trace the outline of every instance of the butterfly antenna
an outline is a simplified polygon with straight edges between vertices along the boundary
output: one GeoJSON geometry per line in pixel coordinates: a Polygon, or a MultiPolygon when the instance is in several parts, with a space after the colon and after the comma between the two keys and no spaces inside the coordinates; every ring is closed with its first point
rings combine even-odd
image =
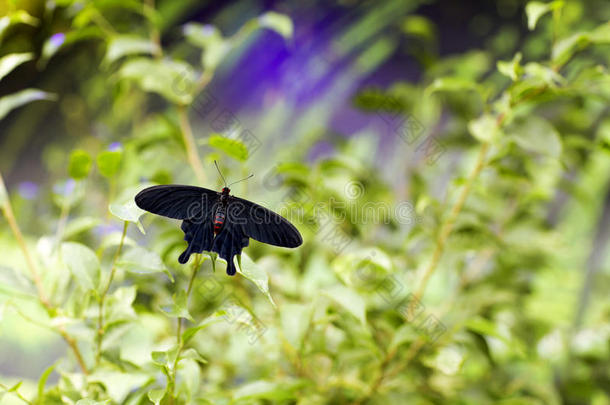
{"type": "Polygon", "coordinates": [[[234,184],[244,181],[254,176],[254,174],[251,174],[245,178],[242,179],[232,183],[227,186],[228,187],[229,187],[234,184]]]}
{"type": "Polygon", "coordinates": [[[225,179],[221,172],[217,163],[215,159],[214,162],[214,163],[218,171],[218,172],[224,183],[225,187],[228,187],[225,179]]]}

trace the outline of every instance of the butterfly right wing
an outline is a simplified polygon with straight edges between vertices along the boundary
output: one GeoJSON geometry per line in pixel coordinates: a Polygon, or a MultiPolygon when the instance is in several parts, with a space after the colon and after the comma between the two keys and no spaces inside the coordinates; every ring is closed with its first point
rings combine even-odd
{"type": "Polygon", "coordinates": [[[138,207],[152,213],[176,219],[183,219],[181,229],[185,234],[184,238],[188,245],[186,249],[179,257],[178,261],[183,264],[188,262],[191,254],[206,251],[212,251],[214,237],[213,228],[213,215],[219,203],[220,194],[215,191],[194,186],[176,185],[160,185],[147,188],[136,195],[135,200],[138,207]]]}

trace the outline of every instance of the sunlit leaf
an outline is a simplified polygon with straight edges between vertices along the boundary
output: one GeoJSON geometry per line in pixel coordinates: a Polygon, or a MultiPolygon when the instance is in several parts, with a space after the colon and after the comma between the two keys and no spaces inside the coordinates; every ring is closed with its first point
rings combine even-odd
{"type": "Polygon", "coordinates": [[[354,291],[346,287],[339,285],[337,285],[328,290],[324,291],[324,294],[330,298],[359,320],[364,326],[366,323],[366,306],[364,300],[354,291]]]}
{"type": "Polygon", "coordinates": [[[90,171],[92,164],[92,159],[89,153],[83,150],[78,149],[73,151],[70,155],[68,170],[69,176],[76,180],[80,180],[87,177],[90,171]]]}
{"type": "Polygon", "coordinates": [[[156,389],[148,392],[147,396],[154,405],[160,405],[163,398],[165,396],[166,390],[162,389],[156,389]]]}
{"type": "Polygon", "coordinates": [[[129,79],[135,81],[144,91],[157,93],[164,97],[169,101],[178,104],[185,105],[191,103],[193,99],[192,91],[194,90],[195,77],[193,69],[188,63],[166,59],[160,60],[154,60],[143,58],[138,58],[126,62],[120,69],[119,74],[123,79],[129,79]]]}
{"type": "Polygon", "coordinates": [[[128,372],[110,371],[101,370],[87,376],[87,382],[99,382],[104,386],[107,393],[110,398],[117,403],[122,403],[131,391],[140,387],[153,378],[149,376],[135,371],[128,372]]]}
{"type": "Polygon", "coordinates": [[[111,151],[107,150],[109,151],[104,151],[99,154],[96,159],[98,168],[101,174],[105,177],[109,178],[114,176],[118,171],[120,167],[122,158],[122,151],[119,150],[115,151],[111,151]]]}
{"type": "Polygon", "coordinates": [[[162,272],[168,275],[171,281],[173,277],[166,267],[161,258],[157,253],[138,246],[135,246],[128,249],[121,257],[116,264],[128,272],[142,274],[148,274],[162,272]]]}
{"type": "Polygon", "coordinates": [[[469,122],[468,128],[473,137],[482,142],[493,142],[497,140],[498,134],[498,129],[497,120],[493,115],[485,114],[474,120],[469,122]]]}
{"type": "Polygon", "coordinates": [[[161,308],[162,310],[167,316],[175,318],[184,318],[193,321],[192,317],[188,310],[187,303],[188,305],[188,299],[185,290],[180,290],[179,292],[173,295],[172,303],[168,305],[161,308]]]}
{"type": "Polygon", "coordinates": [[[275,31],[287,39],[291,38],[293,34],[293,27],[292,20],[288,16],[275,12],[270,11],[260,16],[258,20],[261,27],[271,29],[275,31]]]}
{"type": "Polygon", "coordinates": [[[104,61],[109,64],[125,56],[140,54],[147,54],[154,55],[158,50],[157,45],[148,38],[143,38],[131,35],[119,35],[111,39],[108,45],[104,61]]]}
{"type": "Polygon", "coordinates": [[[527,17],[528,23],[528,27],[530,30],[534,30],[536,26],[539,19],[544,15],[550,11],[563,5],[563,1],[556,1],[548,3],[544,3],[536,1],[531,1],[526,5],[525,9],[527,17]]]}
{"type": "Polygon", "coordinates": [[[87,290],[94,290],[99,286],[100,274],[100,264],[98,258],[92,250],[86,246],[75,242],[64,242],[61,246],[61,252],[63,260],[72,274],[77,283],[87,290]]]}
{"type": "Polygon", "coordinates": [[[230,139],[218,134],[214,134],[209,137],[208,144],[214,148],[222,151],[229,156],[237,160],[242,161],[246,161],[248,158],[248,150],[246,146],[239,140],[235,139],[230,139]]]}
{"type": "Polygon", "coordinates": [[[182,335],[183,344],[187,344],[199,331],[204,329],[211,325],[219,322],[223,320],[220,314],[216,313],[206,318],[198,324],[185,330],[182,335]]]}
{"type": "Polygon", "coordinates": [[[277,307],[269,291],[269,279],[267,273],[262,269],[246,254],[242,252],[241,256],[237,256],[238,262],[237,271],[246,278],[254,283],[257,287],[268,299],[273,306],[277,307]]]}
{"type": "Polygon", "coordinates": [[[514,81],[518,80],[523,72],[523,68],[519,65],[522,58],[522,54],[518,52],[513,58],[510,62],[504,61],[498,61],[497,64],[498,71],[506,76],[510,77],[514,81]]]}
{"type": "Polygon", "coordinates": [[[518,120],[506,128],[507,137],[512,140],[518,145],[525,150],[556,158],[560,157],[562,150],[562,146],[561,139],[556,129],[546,120],[540,117],[534,115],[530,115],[525,118],[518,120]]]}
{"type": "Polygon", "coordinates": [[[0,120],[4,118],[9,112],[17,108],[34,101],[45,100],[52,101],[56,99],[55,95],[36,89],[26,89],[15,93],[10,94],[0,98],[0,120]]]}
{"type": "Polygon", "coordinates": [[[33,53],[14,53],[13,54],[9,54],[0,58],[0,80],[8,74],[18,66],[24,63],[33,59],[33,53]]]}

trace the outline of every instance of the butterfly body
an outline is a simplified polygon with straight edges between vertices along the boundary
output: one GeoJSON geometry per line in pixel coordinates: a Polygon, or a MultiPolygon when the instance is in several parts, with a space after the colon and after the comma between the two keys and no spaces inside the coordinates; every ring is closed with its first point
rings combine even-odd
{"type": "Polygon", "coordinates": [[[233,275],[237,272],[232,257],[241,254],[242,249],[249,245],[249,238],[272,245],[284,247],[296,247],[302,245],[302,237],[296,228],[283,217],[255,203],[230,195],[230,189],[225,187],[219,192],[200,187],[181,185],[161,185],[147,188],[136,195],[135,202],[139,207],[152,213],[183,221],[181,227],[188,245],[177,261],[184,264],[189,260],[191,254],[205,251],[214,252],[227,261],[227,274],[233,275]]]}

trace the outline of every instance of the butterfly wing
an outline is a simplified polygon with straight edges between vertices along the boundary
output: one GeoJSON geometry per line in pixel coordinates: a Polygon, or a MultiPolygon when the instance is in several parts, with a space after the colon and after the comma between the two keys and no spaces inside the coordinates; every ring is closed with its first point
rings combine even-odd
{"type": "Polygon", "coordinates": [[[215,205],[219,200],[219,193],[215,191],[199,187],[183,185],[159,185],[147,188],[138,193],[135,198],[136,205],[142,209],[158,215],[176,219],[189,220],[196,218],[201,222],[209,217],[215,205]]]}
{"type": "Polygon", "coordinates": [[[236,271],[233,259],[235,255],[240,255],[244,247],[248,246],[249,242],[249,238],[244,231],[243,226],[225,220],[222,230],[216,236],[213,241],[213,245],[211,250],[219,254],[220,257],[227,261],[227,274],[231,276],[235,275],[236,271]]]}
{"type": "Polygon", "coordinates": [[[241,198],[232,196],[228,208],[227,216],[231,222],[242,226],[245,235],[258,241],[276,246],[292,248],[302,245],[302,238],[295,226],[286,219],[272,211],[257,204],[241,198]]]}
{"type": "Polygon", "coordinates": [[[193,186],[175,185],[160,185],[147,188],[136,195],[135,200],[137,206],[149,212],[171,218],[183,220],[181,228],[185,234],[184,238],[188,245],[186,249],[179,257],[178,261],[183,264],[188,262],[191,254],[212,250],[214,237],[213,230],[213,215],[219,202],[219,193],[208,189],[193,186]]]}

